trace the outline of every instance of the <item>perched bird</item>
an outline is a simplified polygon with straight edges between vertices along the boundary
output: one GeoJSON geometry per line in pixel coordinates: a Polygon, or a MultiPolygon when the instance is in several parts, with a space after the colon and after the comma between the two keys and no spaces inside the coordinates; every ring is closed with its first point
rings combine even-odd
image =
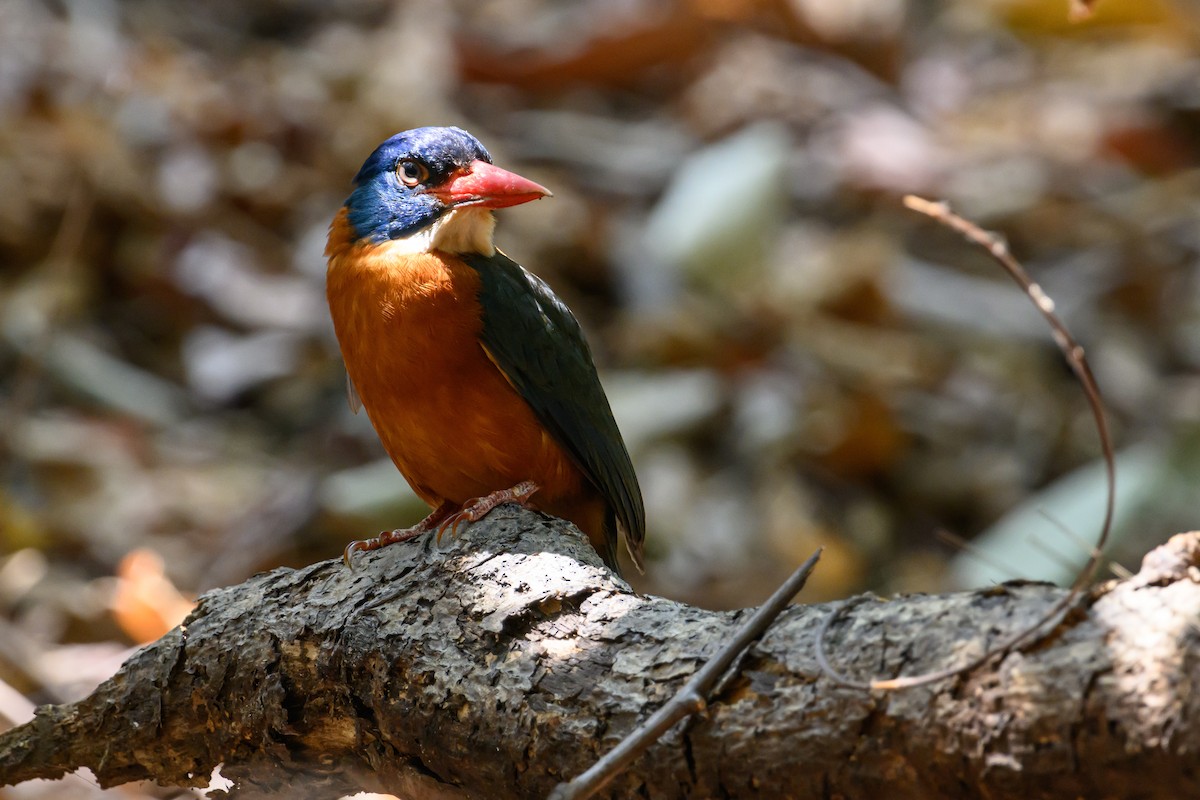
{"type": "Polygon", "coordinates": [[[466,131],[451,127],[425,127],[402,132],[383,142],[367,159],[354,180],[354,190],[333,221],[328,240],[327,299],[349,379],[352,408],[360,401],[391,459],[412,488],[434,511],[417,525],[347,545],[346,556],[480,519],[499,503],[517,502],[576,523],[611,568],[617,570],[618,524],[635,566],[641,571],[645,515],[638,481],[577,320],[546,283],[494,248],[494,209],[517,205],[551,195],[543,186],[495,166],[483,145],[466,131]]]}

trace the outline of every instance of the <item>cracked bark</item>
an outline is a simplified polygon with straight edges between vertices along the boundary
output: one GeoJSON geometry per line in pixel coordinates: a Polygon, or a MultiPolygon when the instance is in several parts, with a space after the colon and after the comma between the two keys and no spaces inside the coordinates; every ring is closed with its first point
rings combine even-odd
{"type": "MultiPolygon", "coordinates": [[[[336,560],[258,575],[238,586],[208,593],[182,627],[134,655],[117,675],[80,703],[42,708],[34,721],[0,735],[0,784],[53,776],[88,765],[105,786],[142,778],[179,786],[205,786],[214,766],[236,784],[229,796],[330,798],[362,790],[386,791],[411,798],[536,797],[585,768],[676,690],[735,629],[741,617],[633,594],[609,573],[576,530],[531,512],[504,507],[436,550],[428,539],[357,556],[353,573],[336,560]]],[[[871,695],[835,687],[818,675],[811,637],[832,606],[793,606],[747,655],[740,674],[713,700],[706,715],[678,726],[606,790],[616,797],[975,798],[1173,798],[1200,795],[1200,695],[1189,690],[1200,680],[1200,534],[1186,534],[1151,554],[1137,578],[1096,590],[1083,610],[1040,645],[963,679],[898,693],[871,695]]],[[[828,651],[845,674],[861,677],[923,672],[972,653],[1034,619],[1063,590],[1042,585],[1008,585],[977,592],[860,602],[831,632],[828,651]]]]}

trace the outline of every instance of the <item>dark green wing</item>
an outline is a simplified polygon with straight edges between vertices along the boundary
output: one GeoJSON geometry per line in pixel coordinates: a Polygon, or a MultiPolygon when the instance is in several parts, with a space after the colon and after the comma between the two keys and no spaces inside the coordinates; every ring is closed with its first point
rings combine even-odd
{"type": "MultiPolygon", "coordinates": [[[[625,531],[631,555],[640,571],[645,530],[645,512],[636,474],[596,372],[591,351],[573,314],[545,282],[499,252],[492,256],[465,254],[461,258],[481,275],[480,303],[483,309],[481,343],[511,383],[599,491],[625,531]]],[[[608,530],[610,553],[602,554],[615,570],[616,530],[608,530]]]]}

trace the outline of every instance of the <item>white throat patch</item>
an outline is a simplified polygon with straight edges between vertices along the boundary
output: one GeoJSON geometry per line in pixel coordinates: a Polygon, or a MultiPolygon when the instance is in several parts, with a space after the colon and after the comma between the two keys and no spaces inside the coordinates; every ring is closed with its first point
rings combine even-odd
{"type": "Polygon", "coordinates": [[[465,207],[451,210],[431,225],[409,236],[391,241],[388,248],[391,252],[402,254],[417,254],[439,250],[450,253],[475,253],[490,256],[495,253],[493,238],[495,219],[490,209],[478,207],[465,207]]]}

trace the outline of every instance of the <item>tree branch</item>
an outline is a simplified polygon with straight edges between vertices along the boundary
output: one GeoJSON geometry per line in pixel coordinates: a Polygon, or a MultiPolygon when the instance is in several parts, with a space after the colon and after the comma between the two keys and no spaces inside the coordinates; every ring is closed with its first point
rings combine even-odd
{"type": "MultiPolygon", "coordinates": [[[[406,797],[538,797],[591,764],[676,691],[739,626],[744,612],[713,612],[634,593],[605,569],[578,531],[534,513],[504,507],[436,550],[427,539],[359,556],[352,572],[335,559],[298,570],[281,569],[206,595],[182,627],[134,655],[116,676],[78,704],[43,707],[34,721],[0,735],[0,784],[51,777],[88,765],[104,786],[145,778],[172,785],[205,786],[215,766],[236,785],[228,796],[332,798],[360,790],[387,791],[406,797]]],[[[1166,797],[1200,796],[1194,755],[1200,748],[1200,679],[1200,534],[1186,534],[1151,554],[1138,578],[1096,590],[1081,610],[1031,652],[1009,654],[994,669],[929,687],[879,696],[842,688],[821,677],[813,654],[814,633],[830,606],[794,606],[745,654],[741,673],[710,701],[706,715],[670,732],[605,789],[612,796],[744,796],[938,798],[1166,797]]],[[[912,674],[965,658],[1018,630],[1062,597],[1063,590],[1045,585],[1011,584],[972,593],[857,602],[829,632],[828,651],[842,673],[859,676],[912,674]]]]}
{"type": "Polygon", "coordinates": [[[819,548],[759,607],[725,645],[693,673],[681,689],[586,771],[567,782],[560,784],[549,796],[548,800],[580,800],[592,797],[675,725],[706,708],[708,695],[722,677],[736,675],[740,670],[735,663],[750,646],[764,634],[803,587],[823,552],[819,548]]]}

